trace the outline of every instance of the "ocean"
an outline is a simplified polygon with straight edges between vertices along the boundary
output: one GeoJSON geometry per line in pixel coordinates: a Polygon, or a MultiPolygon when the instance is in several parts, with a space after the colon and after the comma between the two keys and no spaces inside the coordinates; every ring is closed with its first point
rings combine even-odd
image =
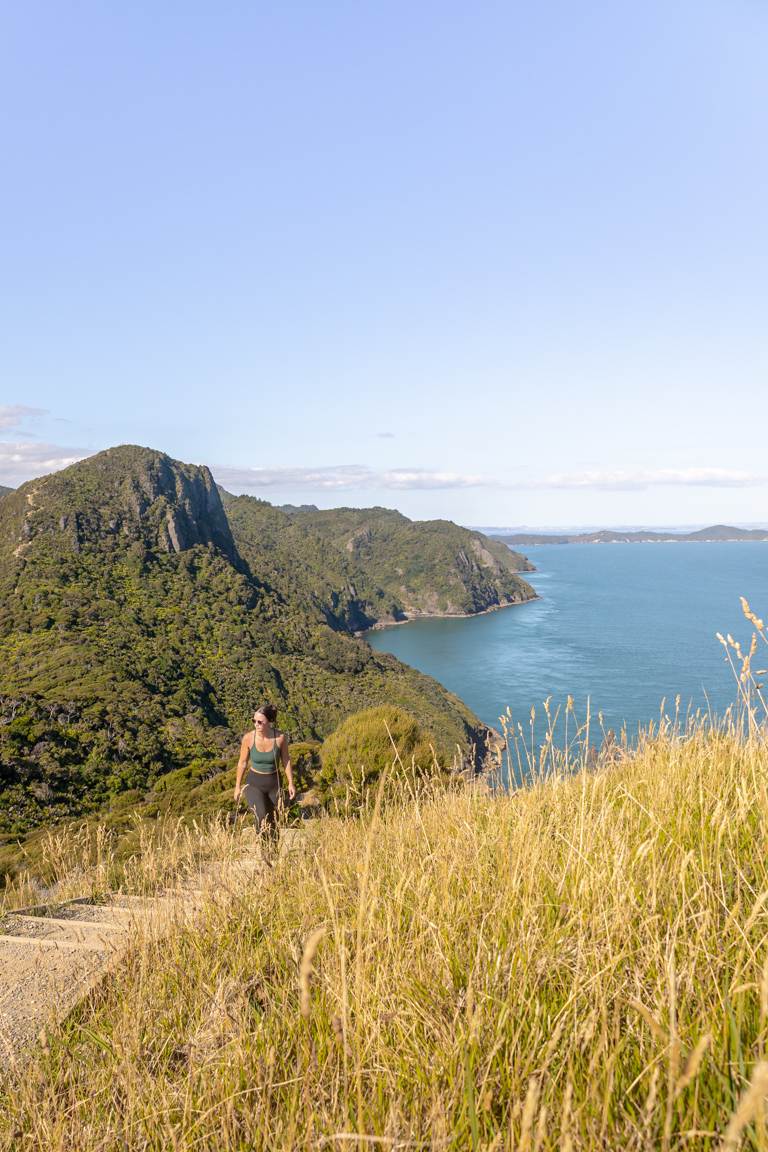
{"type": "MultiPolygon", "coordinates": [[[[744,595],[757,615],[768,618],[768,543],[671,543],[667,544],[541,545],[525,551],[538,570],[526,576],[541,599],[471,618],[418,620],[366,634],[370,646],[390,653],[435,678],[466,702],[484,722],[496,728],[506,708],[528,730],[531,708],[536,708],[539,732],[543,701],[550,696],[553,710],[572,696],[579,721],[585,718],[588,698],[592,715],[603,714],[603,725],[633,740],[639,728],[659,718],[663,700],[666,714],[674,715],[676,696],[682,712],[708,709],[720,716],[737,697],[736,684],[715,633],[731,634],[745,644],[753,630],[742,614],[739,597],[744,595]]],[[[768,667],[767,649],[756,667],[768,667]]]]}

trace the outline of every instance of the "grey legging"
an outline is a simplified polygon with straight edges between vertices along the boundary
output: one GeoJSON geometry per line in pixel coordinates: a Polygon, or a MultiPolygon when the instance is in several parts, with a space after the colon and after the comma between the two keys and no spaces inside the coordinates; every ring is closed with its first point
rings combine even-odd
{"type": "Polygon", "coordinates": [[[249,769],[243,790],[243,795],[248,806],[254,813],[258,828],[264,827],[272,831],[276,828],[280,793],[280,781],[278,772],[266,773],[258,773],[249,769]]]}

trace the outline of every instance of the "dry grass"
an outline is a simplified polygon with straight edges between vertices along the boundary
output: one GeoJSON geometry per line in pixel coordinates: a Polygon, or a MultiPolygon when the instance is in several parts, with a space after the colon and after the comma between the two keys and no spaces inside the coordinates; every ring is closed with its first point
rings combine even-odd
{"type": "Polygon", "coordinates": [[[78,897],[100,898],[118,889],[135,894],[152,895],[168,883],[183,884],[186,878],[197,875],[207,862],[227,860],[238,851],[238,837],[224,818],[211,818],[190,823],[182,818],[164,818],[158,821],[137,819],[129,833],[118,833],[92,821],[48,831],[41,839],[37,850],[38,862],[35,872],[24,871],[0,891],[0,914],[36,904],[61,902],[78,897]]]}
{"type": "Polygon", "coordinates": [[[73,1017],[3,1102],[0,1147],[56,1150],[378,1148],[542,1150],[768,1149],[768,749],[765,726],[749,721],[661,732],[606,767],[553,776],[515,794],[493,798],[466,791],[446,794],[410,782],[401,798],[359,820],[320,820],[306,850],[281,859],[258,885],[235,887],[208,909],[194,930],[179,930],[159,946],[145,946],[73,1017]]]}
{"type": "Polygon", "coordinates": [[[762,1085],[768,1028],[768,752],[761,736],[699,731],[682,738],[664,736],[604,771],[554,779],[508,797],[423,794],[365,820],[320,822],[311,849],[278,862],[259,887],[239,887],[208,911],[199,926],[139,952],[71,1021],[5,1103],[4,1146],[59,1149],[371,1146],[373,1135],[386,1146],[629,1149],[713,1146],[745,1099],[746,1130],[754,1147],[767,1148],[762,1091],[748,1090],[753,1073],[762,1085]]]}

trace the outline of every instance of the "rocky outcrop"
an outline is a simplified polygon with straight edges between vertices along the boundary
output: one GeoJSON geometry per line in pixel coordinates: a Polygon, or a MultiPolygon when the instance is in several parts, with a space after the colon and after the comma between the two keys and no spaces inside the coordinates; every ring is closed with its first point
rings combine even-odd
{"type": "Polygon", "coordinates": [[[53,475],[21,487],[17,495],[28,501],[18,541],[26,549],[36,537],[56,535],[72,552],[79,552],[90,545],[102,547],[111,538],[136,541],[152,552],[181,553],[197,545],[212,545],[234,560],[237,553],[217,488],[208,467],[182,464],[159,452],[130,445],[108,450],[53,475]]]}

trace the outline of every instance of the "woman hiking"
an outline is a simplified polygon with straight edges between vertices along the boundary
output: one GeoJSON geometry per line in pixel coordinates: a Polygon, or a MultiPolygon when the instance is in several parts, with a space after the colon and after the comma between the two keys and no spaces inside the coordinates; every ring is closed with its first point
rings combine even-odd
{"type": "Polygon", "coordinates": [[[278,731],[275,726],[277,711],[274,705],[265,702],[254,711],[254,729],[242,737],[234,794],[235,803],[239,802],[241,795],[254,814],[259,830],[274,834],[277,827],[277,814],[280,801],[280,782],[279,767],[281,763],[286,775],[289,799],[293,800],[296,794],[289,752],[289,742],[286,734],[278,731]]]}

